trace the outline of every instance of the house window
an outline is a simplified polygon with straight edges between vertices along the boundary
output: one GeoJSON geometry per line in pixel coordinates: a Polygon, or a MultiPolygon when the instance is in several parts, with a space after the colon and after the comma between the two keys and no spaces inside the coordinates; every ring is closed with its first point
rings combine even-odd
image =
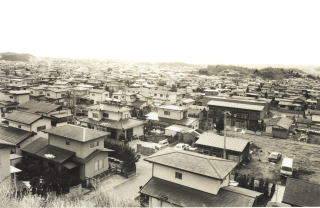
{"type": "Polygon", "coordinates": [[[43,94],[42,90],[41,92],[40,90],[39,94],[43,94]]]}
{"type": "Polygon", "coordinates": [[[160,97],[163,97],[163,94],[160,94],[160,97]]]}
{"type": "Polygon", "coordinates": [[[95,171],[101,170],[103,167],[103,160],[99,160],[95,161],[95,168],[94,166],[95,171]]]}
{"type": "Polygon", "coordinates": [[[92,113],[93,118],[98,118],[100,116],[96,113],[92,113]]]}
{"type": "Polygon", "coordinates": [[[45,124],[44,126],[41,126],[37,127],[37,132],[40,131],[45,130],[43,129],[47,129],[46,128],[45,124]]]}
{"type": "Polygon", "coordinates": [[[18,125],[18,128],[21,128],[21,125],[18,125]]]}
{"type": "Polygon", "coordinates": [[[90,146],[90,148],[94,148],[95,144],[93,143],[91,143],[90,146]]]}
{"type": "Polygon", "coordinates": [[[65,97],[65,94],[61,94],[61,97],[65,97]]]}
{"type": "Polygon", "coordinates": [[[103,117],[105,118],[109,118],[109,114],[107,113],[103,113],[103,117]]]}
{"type": "Polygon", "coordinates": [[[118,99],[118,96],[114,96],[115,99],[118,99]]]}
{"type": "Polygon", "coordinates": [[[92,93],[91,96],[95,96],[96,95],[92,93]]]}
{"type": "Polygon", "coordinates": [[[70,145],[70,141],[68,140],[66,140],[66,145],[70,145]]]}
{"type": "Polygon", "coordinates": [[[164,111],[164,115],[170,115],[170,111],[164,111]]]}
{"type": "Polygon", "coordinates": [[[97,141],[96,144],[96,146],[99,146],[99,141],[97,141]]]}
{"type": "Polygon", "coordinates": [[[50,93],[47,93],[47,96],[50,96],[50,93]]]}
{"type": "Polygon", "coordinates": [[[154,95],[155,96],[157,96],[156,92],[154,95]]]}
{"type": "Polygon", "coordinates": [[[11,100],[12,98],[13,100],[13,96],[9,96],[11,100]]]}
{"type": "Polygon", "coordinates": [[[178,179],[182,179],[182,173],[178,172],[175,172],[175,178],[178,179]]]}
{"type": "Polygon", "coordinates": [[[33,91],[30,91],[30,94],[33,94],[33,91]]]}

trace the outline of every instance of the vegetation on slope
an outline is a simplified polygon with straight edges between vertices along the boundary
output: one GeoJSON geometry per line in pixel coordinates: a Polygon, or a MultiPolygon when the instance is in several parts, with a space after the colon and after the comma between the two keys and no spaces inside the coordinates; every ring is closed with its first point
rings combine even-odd
{"type": "Polygon", "coordinates": [[[30,54],[22,53],[21,54],[17,53],[7,52],[3,52],[5,53],[0,53],[0,60],[13,61],[29,62],[33,57],[34,59],[34,56],[30,54]]]}

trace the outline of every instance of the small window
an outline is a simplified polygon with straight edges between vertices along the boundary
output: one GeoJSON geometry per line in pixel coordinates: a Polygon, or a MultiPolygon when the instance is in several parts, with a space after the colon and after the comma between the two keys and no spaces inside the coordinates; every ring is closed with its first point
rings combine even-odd
{"type": "Polygon", "coordinates": [[[50,93],[47,93],[47,96],[50,96],[50,93]]]}
{"type": "Polygon", "coordinates": [[[160,97],[163,97],[163,94],[160,94],[160,97]]]}
{"type": "Polygon", "coordinates": [[[118,99],[118,96],[114,96],[114,99],[118,99]]]}
{"type": "Polygon", "coordinates": [[[61,97],[65,97],[65,94],[61,94],[61,97]]]}
{"type": "Polygon", "coordinates": [[[66,145],[70,145],[70,141],[68,140],[66,140],[66,145]]]}
{"type": "Polygon", "coordinates": [[[170,115],[170,112],[168,111],[164,111],[164,115],[170,115]]]}
{"type": "Polygon", "coordinates": [[[154,95],[155,96],[157,96],[156,92],[154,95]]]}
{"type": "Polygon", "coordinates": [[[92,92],[91,96],[95,96],[94,92],[93,94],[92,92]]]}
{"type": "Polygon", "coordinates": [[[175,178],[180,179],[182,179],[182,173],[178,172],[175,172],[175,178]]]}
{"type": "Polygon", "coordinates": [[[33,91],[30,91],[30,94],[33,94],[33,91]]]}
{"type": "Polygon", "coordinates": [[[103,113],[103,117],[105,118],[109,118],[109,114],[107,113],[103,113]]]}
{"type": "Polygon", "coordinates": [[[93,118],[98,118],[100,116],[96,113],[92,113],[93,118]]]}
{"type": "Polygon", "coordinates": [[[42,90],[41,92],[40,90],[39,94],[43,94],[42,90]]]}
{"type": "Polygon", "coordinates": [[[41,126],[37,127],[37,132],[41,131],[47,128],[46,127],[45,125],[43,126],[41,126]]]}
{"type": "Polygon", "coordinates": [[[18,125],[18,128],[21,128],[21,125],[18,125]]]}
{"type": "Polygon", "coordinates": [[[99,141],[97,141],[96,144],[96,146],[99,146],[99,141]]]}
{"type": "Polygon", "coordinates": [[[93,148],[95,145],[95,143],[91,143],[90,146],[90,148],[93,148]]]}
{"type": "Polygon", "coordinates": [[[13,96],[9,96],[11,100],[12,98],[13,100],[13,96]]]}

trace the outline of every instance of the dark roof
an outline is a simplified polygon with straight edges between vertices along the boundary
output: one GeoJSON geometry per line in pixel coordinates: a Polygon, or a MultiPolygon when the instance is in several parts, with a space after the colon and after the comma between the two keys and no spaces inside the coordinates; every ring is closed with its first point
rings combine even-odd
{"type": "Polygon", "coordinates": [[[159,121],[154,121],[155,123],[159,123],[158,122],[166,125],[170,125],[175,124],[185,126],[190,126],[190,125],[200,119],[196,118],[189,117],[184,119],[178,120],[166,118],[163,118],[159,117],[159,121]]]}
{"type": "Polygon", "coordinates": [[[18,111],[14,111],[14,112],[7,114],[6,114],[5,118],[10,121],[14,121],[20,123],[27,124],[29,125],[40,119],[42,116],[36,114],[25,112],[18,111]]]}
{"type": "Polygon", "coordinates": [[[99,138],[104,137],[110,134],[109,132],[100,131],[87,128],[79,126],[67,124],[65,125],[49,129],[44,130],[44,132],[54,135],[63,137],[82,142],[85,142],[93,140],[99,138]]]}
{"type": "Polygon", "coordinates": [[[141,190],[140,192],[147,195],[160,199],[160,198],[167,197],[166,201],[172,204],[177,206],[188,207],[253,207],[256,197],[261,194],[257,192],[248,194],[243,191],[237,191],[237,188],[231,190],[226,187],[220,189],[217,195],[212,194],[201,191],[181,185],[161,179],[153,177],[148,182],[141,190]]]}
{"type": "Polygon", "coordinates": [[[45,102],[41,102],[33,100],[29,100],[28,102],[18,105],[18,108],[24,111],[25,111],[33,113],[48,113],[53,111],[59,108],[61,106],[51,103],[45,102]]]}
{"type": "Polygon", "coordinates": [[[57,163],[61,164],[67,160],[68,159],[75,155],[75,153],[71,151],[60,148],[55,146],[49,145],[48,144],[48,140],[44,138],[39,138],[28,145],[24,148],[21,149],[21,150],[30,154],[32,154],[45,159],[53,161],[57,163]]]}
{"type": "Polygon", "coordinates": [[[0,148],[4,146],[5,147],[14,147],[15,145],[14,144],[1,139],[0,140],[0,148]]]}
{"type": "Polygon", "coordinates": [[[307,206],[309,207],[314,206],[320,206],[320,184],[316,184],[306,181],[298,179],[288,178],[286,184],[284,195],[282,202],[296,206],[307,206]]]}
{"type": "Polygon", "coordinates": [[[101,126],[117,129],[128,129],[139,126],[143,125],[145,122],[146,121],[135,119],[131,119],[131,118],[124,120],[120,121],[116,121],[107,119],[104,119],[100,121],[96,121],[90,118],[84,118],[79,120],[82,122],[89,123],[101,126]]]}
{"type": "Polygon", "coordinates": [[[30,137],[35,133],[29,132],[24,130],[11,127],[6,127],[0,126],[0,139],[14,144],[17,145],[29,137],[30,137]]]}
{"type": "MultiPolygon", "coordinates": [[[[199,139],[197,140],[195,144],[224,149],[224,137],[210,132],[206,132],[204,133],[199,135],[199,139]]],[[[242,152],[248,144],[249,142],[249,140],[242,139],[238,138],[230,137],[226,137],[226,149],[238,152],[242,152]]]]}
{"type": "Polygon", "coordinates": [[[183,151],[174,151],[161,154],[156,154],[149,157],[145,159],[146,161],[163,165],[190,172],[205,176],[210,177],[217,179],[223,179],[234,169],[237,164],[233,161],[205,155],[200,154],[191,152],[183,151]]]}

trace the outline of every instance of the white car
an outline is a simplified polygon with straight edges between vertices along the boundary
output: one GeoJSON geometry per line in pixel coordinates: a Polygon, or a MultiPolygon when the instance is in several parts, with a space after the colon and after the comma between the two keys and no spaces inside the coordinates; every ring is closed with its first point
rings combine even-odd
{"type": "Polygon", "coordinates": [[[190,145],[183,143],[177,143],[179,144],[175,145],[175,149],[180,150],[184,150],[190,145]]]}
{"type": "Polygon", "coordinates": [[[169,143],[167,139],[163,140],[162,140],[158,142],[158,145],[161,147],[159,148],[163,148],[169,145],[169,143]]]}

